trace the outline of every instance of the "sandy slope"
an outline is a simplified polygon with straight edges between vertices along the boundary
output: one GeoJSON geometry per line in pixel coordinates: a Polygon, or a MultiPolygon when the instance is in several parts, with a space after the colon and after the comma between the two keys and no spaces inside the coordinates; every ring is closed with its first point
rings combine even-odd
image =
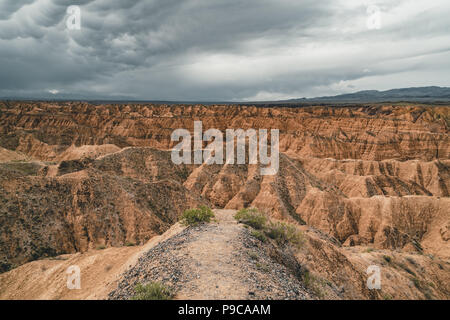
{"type": "Polygon", "coordinates": [[[139,256],[163,240],[181,231],[180,225],[176,224],[162,236],[158,236],[152,239],[144,246],[113,248],[102,250],[92,250],[87,252],[60,256],[53,260],[39,260],[21,266],[9,272],[0,275],[0,299],[45,299],[105,299],[107,295],[114,287],[115,282],[125,270],[136,263],[139,256]],[[71,266],[79,266],[81,270],[81,290],[67,290],[67,269],[71,266]]]}

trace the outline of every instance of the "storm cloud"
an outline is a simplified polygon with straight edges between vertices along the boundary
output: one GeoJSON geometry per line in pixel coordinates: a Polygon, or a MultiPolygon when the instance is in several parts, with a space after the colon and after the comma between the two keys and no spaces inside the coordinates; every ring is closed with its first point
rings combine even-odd
{"type": "Polygon", "coordinates": [[[447,0],[387,1],[326,0],[322,1],[306,0],[128,0],[0,0],[0,97],[78,96],[87,99],[126,97],[139,100],[204,100],[213,101],[267,100],[330,95],[368,89],[386,89],[413,86],[450,86],[450,4],[447,0]],[[66,26],[67,8],[77,4],[81,10],[81,30],[69,30],[66,26]],[[367,24],[372,12],[369,8],[379,9],[380,23],[376,29],[367,24]]]}

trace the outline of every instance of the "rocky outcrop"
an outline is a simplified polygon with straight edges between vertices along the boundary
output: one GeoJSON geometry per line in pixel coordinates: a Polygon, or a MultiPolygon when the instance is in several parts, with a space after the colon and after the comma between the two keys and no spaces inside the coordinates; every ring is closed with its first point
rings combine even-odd
{"type": "Polygon", "coordinates": [[[126,150],[94,161],[61,162],[55,177],[47,177],[48,166],[37,167],[31,175],[22,171],[14,171],[0,164],[0,200],[2,204],[0,210],[0,255],[4,272],[13,265],[47,256],[53,256],[64,253],[82,252],[100,246],[122,246],[128,243],[144,243],[154,236],[162,233],[177,221],[179,215],[186,209],[206,202],[182,186],[183,177],[189,169],[171,165],[166,152],[142,148],[126,150]]]}
{"type": "Polygon", "coordinates": [[[56,104],[40,102],[29,103],[19,102],[9,102],[0,104],[0,146],[6,149],[20,151],[38,159],[52,161],[71,146],[99,145],[112,144],[121,148],[129,146],[146,147],[150,146],[162,149],[171,148],[170,135],[174,129],[183,128],[193,130],[193,120],[202,120],[204,129],[213,128],[223,130],[230,128],[252,128],[279,129],[281,133],[280,142],[281,151],[290,152],[298,156],[322,158],[374,160],[378,161],[390,159],[432,161],[436,159],[449,160],[450,148],[448,130],[450,123],[449,107],[389,106],[334,107],[280,108],[262,108],[238,106],[185,106],[145,105],[91,105],[87,103],[69,102],[56,104]]]}

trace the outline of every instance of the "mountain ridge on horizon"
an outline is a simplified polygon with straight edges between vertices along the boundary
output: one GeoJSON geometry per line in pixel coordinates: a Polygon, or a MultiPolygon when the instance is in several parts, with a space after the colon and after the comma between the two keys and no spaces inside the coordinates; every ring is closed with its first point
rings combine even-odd
{"type": "Polygon", "coordinates": [[[417,102],[440,101],[450,101],[450,87],[430,86],[424,87],[412,87],[400,88],[385,90],[365,90],[332,96],[324,96],[312,98],[306,98],[283,100],[283,102],[300,102],[304,101],[309,102],[384,102],[407,101],[417,102]]]}
{"type": "Polygon", "coordinates": [[[71,101],[69,100],[80,101],[113,102],[138,102],[161,103],[182,103],[215,104],[219,103],[230,104],[253,104],[276,103],[358,103],[400,102],[450,102],[450,87],[429,86],[423,87],[414,87],[398,88],[386,90],[364,90],[331,96],[322,96],[311,98],[297,98],[282,100],[241,101],[199,100],[181,101],[183,100],[159,100],[131,99],[128,97],[117,96],[113,99],[99,96],[97,97],[85,98],[78,94],[64,94],[64,93],[48,95],[42,94],[41,96],[37,95],[33,97],[26,96],[18,97],[1,97],[0,100],[4,100],[18,101],[22,100],[29,101],[71,101]]]}

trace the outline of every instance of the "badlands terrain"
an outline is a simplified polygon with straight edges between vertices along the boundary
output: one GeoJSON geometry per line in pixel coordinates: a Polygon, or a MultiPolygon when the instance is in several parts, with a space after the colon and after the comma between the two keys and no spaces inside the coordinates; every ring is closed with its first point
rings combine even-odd
{"type": "Polygon", "coordinates": [[[450,107],[410,105],[364,105],[344,107],[319,106],[309,107],[196,106],[135,104],[96,105],[78,102],[0,102],[0,299],[129,299],[136,283],[159,281],[173,288],[180,299],[450,299],[450,107]],[[203,129],[280,129],[280,168],[275,176],[261,176],[258,165],[175,165],[171,160],[171,133],[180,127],[193,131],[194,120],[203,121],[203,129]],[[285,221],[297,226],[306,240],[301,248],[280,247],[259,241],[232,218],[237,209],[256,207],[273,219],[285,221]],[[215,209],[216,218],[212,223],[193,227],[182,226],[177,222],[183,210],[204,205],[215,209]],[[82,290],[67,290],[66,269],[77,264],[82,271],[82,290]],[[366,269],[371,265],[379,265],[382,276],[382,290],[368,290],[366,269]]]}

